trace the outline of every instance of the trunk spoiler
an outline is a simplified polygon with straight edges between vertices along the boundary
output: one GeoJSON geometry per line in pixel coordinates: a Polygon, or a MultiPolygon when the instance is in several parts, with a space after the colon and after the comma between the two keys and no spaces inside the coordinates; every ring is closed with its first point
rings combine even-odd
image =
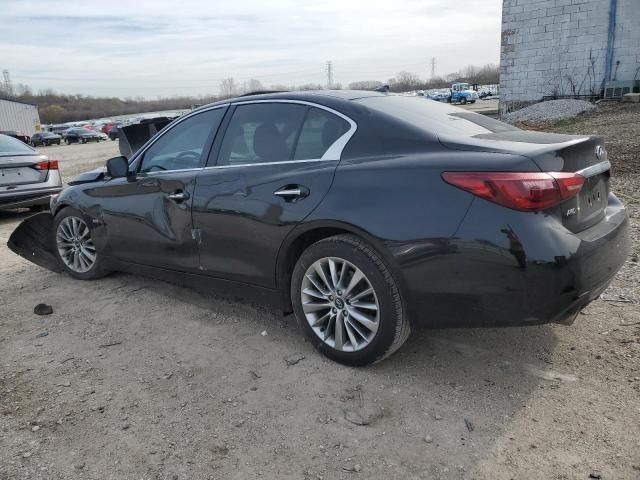
{"type": "Polygon", "coordinates": [[[59,273],[64,271],[55,254],[53,239],[53,216],[48,212],[43,212],[32,216],[21,222],[11,235],[7,243],[10,250],[24,258],[40,266],[55,272],[59,273]]]}

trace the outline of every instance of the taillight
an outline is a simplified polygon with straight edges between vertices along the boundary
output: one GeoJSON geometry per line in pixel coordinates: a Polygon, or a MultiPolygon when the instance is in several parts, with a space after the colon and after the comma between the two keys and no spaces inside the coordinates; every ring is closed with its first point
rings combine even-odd
{"type": "Polygon", "coordinates": [[[556,172],[443,172],[442,177],[446,182],[485,199],[512,209],[527,211],[535,211],[549,208],[577,195],[585,182],[585,178],[576,173],[556,172]]]}
{"type": "Polygon", "coordinates": [[[56,160],[49,160],[45,161],[42,161],[36,164],[35,168],[39,170],[58,170],[58,161],[56,160]]]}

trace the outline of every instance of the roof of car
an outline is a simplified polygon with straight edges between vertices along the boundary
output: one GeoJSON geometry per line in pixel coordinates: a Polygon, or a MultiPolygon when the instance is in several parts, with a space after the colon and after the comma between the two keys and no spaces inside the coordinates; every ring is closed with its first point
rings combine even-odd
{"type": "Polygon", "coordinates": [[[275,100],[280,99],[308,101],[312,102],[323,103],[322,100],[342,100],[349,101],[369,97],[381,97],[393,94],[372,91],[354,90],[312,90],[308,91],[290,91],[278,92],[258,93],[235,97],[223,100],[199,107],[198,109],[220,104],[244,102],[255,100],[275,100]]]}

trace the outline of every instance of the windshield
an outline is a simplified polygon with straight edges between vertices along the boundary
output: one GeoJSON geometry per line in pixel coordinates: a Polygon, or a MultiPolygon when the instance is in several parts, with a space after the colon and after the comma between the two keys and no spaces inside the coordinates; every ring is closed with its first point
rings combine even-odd
{"type": "Polygon", "coordinates": [[[11,154],[33,154],[34,150],[29,147],[21,141],[11,137],[4,135],[0,134],[0,154],[10,153],[11,154]]]}
{"type": "Polygon", "coordinates": [[[459,90],[468,90],[470,89],[470,85],[467,83],[459,83],[458,86],[459,90]]]}
{"type": "Polygon", "coordinates": [[[393,95],[386,96],[375,96],[358,99],[354,101],[363,104],[370,108],[381,112],[406,122],[431,134],[443,134],[461,136],[471,136],[509,131],[517,131],[517,128],[486,116],[438,102],[417,97],[412,97],[393,95]]]}

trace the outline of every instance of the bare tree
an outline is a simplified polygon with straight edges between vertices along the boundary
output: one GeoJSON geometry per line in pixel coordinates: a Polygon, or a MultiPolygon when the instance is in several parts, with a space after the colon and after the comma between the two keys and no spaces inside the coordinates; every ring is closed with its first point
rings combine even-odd
{"type": "Polygon", "coordinates": [[[237,86],[235,81],[232,76],[224,79],[220,83],[220,96],[224,98],[225,97],[227,98],[237,95],[237,86]]]}
{"type": "Polygon", "coordinates": [[[358,81],[349,83],[348,88],[352,90],[373,90],[383,85],[382,81],[372,80],[368,80],[366,81],[358,81]]]}
{"type": "Polygon", "coordinates": [[[248,93],[249,92],[255,92],[262,91],[266,90],[264,86],[259,80],[255,79],[251,79],[247,82],[245,82],[245,85],[243,90],[248,93]]]}

